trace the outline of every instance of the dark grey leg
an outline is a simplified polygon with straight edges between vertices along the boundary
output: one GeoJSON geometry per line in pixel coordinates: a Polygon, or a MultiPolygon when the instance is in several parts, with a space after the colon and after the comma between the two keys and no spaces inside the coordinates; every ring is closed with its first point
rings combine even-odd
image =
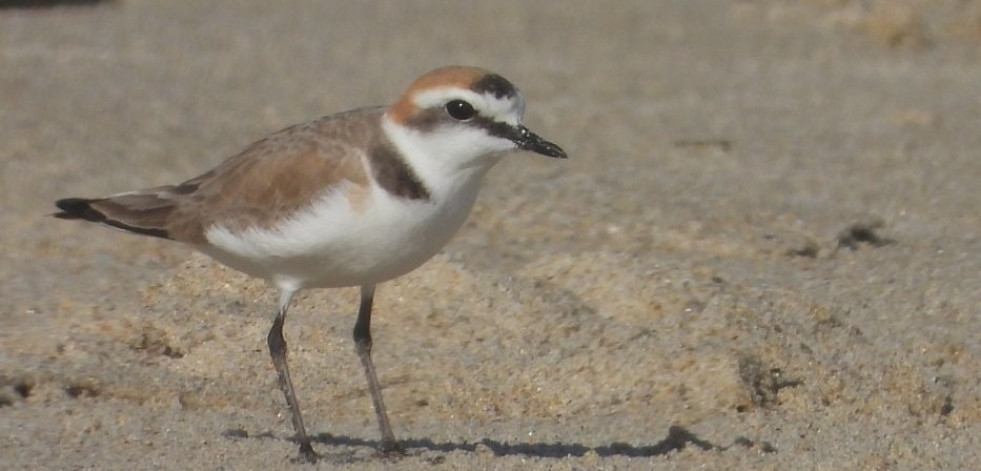
{"type": "Polygon", "coordinates": [[[380,450],[386,454],[403,451],[397,443],[391,427],[383,400],[380,386],[370,354],[372,343],[370,331],[370,319],[372,308],[375,285],[366,285],[361,287],[361,301],[358,316],[353,334],[357,353],[363,365],[367,379],[382,437],[380,446],[380,450]]]}
{"type": "Polygon", "coordinates": [[[277,315],[267,337],[267,342],[272,360],[278,375],[279,384],[288,404],[291,414],[293,426],[297,436],[297,440],[300,444],[300,453],[307,461],[315,462],[319,456],[312,449],[311,442],[306,432],[287,363],[287,344],[282,332],[285,318],[293,292],[283,292],[281,296],[277,315]]]}

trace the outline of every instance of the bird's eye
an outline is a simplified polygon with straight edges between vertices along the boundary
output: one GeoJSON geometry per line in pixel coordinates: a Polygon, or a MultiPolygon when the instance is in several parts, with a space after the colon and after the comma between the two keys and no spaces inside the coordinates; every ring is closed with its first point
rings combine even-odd
{"type": "Polygon", "coordinates": [[[447,113],[453,118],[459,121],[465,121],[471,119],[476,115],[476,111],[471,104],[463,100],[453,100],[448,102],[445,106],[447,113]]]}

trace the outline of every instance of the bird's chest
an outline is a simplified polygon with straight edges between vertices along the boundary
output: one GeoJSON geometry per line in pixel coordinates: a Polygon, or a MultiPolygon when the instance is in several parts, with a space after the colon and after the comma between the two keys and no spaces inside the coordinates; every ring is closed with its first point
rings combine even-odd
{"type": "Polygon", "coordinates": [[[361,253],[374,253],[375,264],[382,265],[410,266],[414,268],[435,254],[450,240],[466,219],[476,198],[476,190],[433,194],[430,199],[410,200],[392,198],[387,195],[379,196],[371,208],[356,217],[358,229],[348,241],[352,246],[356,245],[361,253]]]}

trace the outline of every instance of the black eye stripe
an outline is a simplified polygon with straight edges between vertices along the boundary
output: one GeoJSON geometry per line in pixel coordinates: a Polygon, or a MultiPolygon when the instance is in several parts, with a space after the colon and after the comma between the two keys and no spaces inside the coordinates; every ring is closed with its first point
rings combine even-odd
{"type": "Polygon", "coordinates": [[[430,132],[441,126],[457,126],[464,125],[486,130],[489,135],[511,140],[515,138],[516,129],[507,123],[494,120],[490,118],[477,114],[465,121],[460,121],[451,117],[444,106],[439,106],[426,109],[417,113],[405,124],[421,132],[430,132]]]}
{"type": "Polygon", "coordinates": [[[515,128],[507,123],[493,120],[482,116],[478,116],[469,122],[475,127],[485,129],[486,129],[489,135],[506,139],[512,140],[516,131],[515,128]]]}

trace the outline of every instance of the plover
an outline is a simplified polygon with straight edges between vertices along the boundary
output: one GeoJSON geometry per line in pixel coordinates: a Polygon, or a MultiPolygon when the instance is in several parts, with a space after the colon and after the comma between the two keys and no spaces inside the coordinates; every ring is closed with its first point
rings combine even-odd
{"type": "Polygon", "coordinates": [[[278,308],[266,341],[291,415],[301,456],[313,461],[317,457],[305,428],[287,364],[287,346],[282,330],[293,294],[304,288],[360,287],[360,306],[352,335],[365,372],[381,434],[380,450],[388,452],[400,449],[390,426],[371,356],[370,318],[376,285],[409,272],[436,254],[464,222],[474,203],[484,175],[508,152],[523,150],[557,158],[567,157],[560,147],[536,135],[521,123],[526,100],[515,86],[500,75],[475,67],[452,66],[436,69],[418,78],[392,106],[355,109],[289,127],[254,143],[202,175],[180,183],[96,198],[70,198],[58,200],[56,218],[87,220],[134,233],[183,242],[230,267],[267,281],[280,290],[278,308]]]}

